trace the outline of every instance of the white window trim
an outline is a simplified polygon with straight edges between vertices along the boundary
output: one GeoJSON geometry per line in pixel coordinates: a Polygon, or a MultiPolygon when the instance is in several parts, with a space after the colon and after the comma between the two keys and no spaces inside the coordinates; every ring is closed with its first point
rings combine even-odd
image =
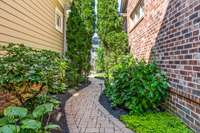
{"type": "MultiPolygon", "coordinates": [[[[138,18],[137,22],[134,22],[133,18],[132,17],[132,16],[140,6],[142,2],[143,2],[145,5],[144,0],[139,0],[138,3],[132,11],[129,17],[130,24],[130,28],[129,32],[130,32],[143,20],[145,13],[143,10],[143,15],[139,18],[138,18]]],[[[143,6],[143,8],[144,8],[144,7],[143,6]]]]}
{"type": "Polygon", "coordinates": [[[56,30],[57,30],[62,33],[63,33],[63,19],[64,21],[63,17],[63,13],[56,7],[55,12],[55,26],[56,30]],[[61,26],[58,26],[57,23],[57,16],[58,14],[61,18],[61,26]]]}

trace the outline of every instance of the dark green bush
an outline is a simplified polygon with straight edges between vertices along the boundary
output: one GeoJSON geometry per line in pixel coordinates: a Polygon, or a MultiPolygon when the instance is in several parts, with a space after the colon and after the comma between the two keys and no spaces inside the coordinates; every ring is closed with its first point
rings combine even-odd
{"type": "Polygon", "coordinates": [[[157,110],[160,105],[165,99],[167,95],[168,85],[167,80],[165,76],[156,65],[157,64],[151,63],[148,64],[144,62],[146,61],[137,61],[132,59],[131,57],[127,56],[123,57],[119,60],[118,64],[112,67],[109,72],[109,82],[106,83],[106,87],[105,92],[112,102],[113,107],[114,106],[118,106],[123,107],[131,111],[129,112],[131,113],[144,113],[144,112],[157,110]]]}
{"type": "Polygon", "coordinates": [[[10,44],[9,46],[1,48],[1,50],[5,52],[5,55],[0,57],[0,91],[8,92],[14,94],[22,104],[24,101],[23,96],[22,98],[23,93],[34,93],[33,85],[34,86],[35,85],[39,86],[39,91],[42,91],[45,87],[50,93],[54,93],[63,92],[65,89],[65,70],[67,66],[67,62],[66,61],[62,59],[58,53],[50,51],[44,50],[35,50],[31,48],[27,47],[23,45],[15,44],[10,44]]]}

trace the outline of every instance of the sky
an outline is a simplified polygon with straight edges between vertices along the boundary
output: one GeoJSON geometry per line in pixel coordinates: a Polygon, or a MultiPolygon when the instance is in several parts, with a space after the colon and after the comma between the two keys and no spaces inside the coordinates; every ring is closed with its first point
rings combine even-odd
{"type": "Polygon", "coordinates": [[[122,0],[118,0],[119,5],[118,3],[119,7],[118,5],[118,11],[120,11],[121,1],[122,0]]]}

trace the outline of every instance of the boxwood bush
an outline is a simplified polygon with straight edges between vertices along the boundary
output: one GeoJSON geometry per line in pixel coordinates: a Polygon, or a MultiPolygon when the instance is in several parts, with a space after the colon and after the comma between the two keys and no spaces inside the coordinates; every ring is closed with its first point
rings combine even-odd
{"type": "Polygon", "coordinates": [[[65,70],[67,66],[67,61],[64,60],[58,53],[46,50],[35,50],[31,48],[25,46],[21,44],[11,44],[5,47],[1,47],[1,51],[4,51],[4,55],[0,57],[0,91],[7,92],[11,93],[16,96],[21,103],[25,102],[23,95],[29,93],[35,93],[34,87],[38,88],[39,92],[45,89],[46,88],[51,93],[56,93],[63,92],[65,89],[65,70]]]}
{"type": "Polygon", "coordinates": [[[113,106],[119,106],[127,109],[130,110],[130,113],[142,113],[150,111],[158,110],[160,105],[165,99],[167,96],[168,84],[167,79],[164,73],[162,73],[160,69],[157,67],[155,63],[147,63],[143,60],[139,61],[133,59],[132,57],[128,56],[122,56],[119,60],[118,64],[114,65],[112,68],[109,72],[109,80],[106,84],[105,94],[108,96],[111,101],[113,106]]]}

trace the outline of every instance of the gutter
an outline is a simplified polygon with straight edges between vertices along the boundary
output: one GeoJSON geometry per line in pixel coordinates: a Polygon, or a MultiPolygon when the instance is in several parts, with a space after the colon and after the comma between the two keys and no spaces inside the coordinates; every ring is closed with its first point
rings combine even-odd
{"type": "Polygon", "coordinates": [[[68,6],[64,5],[64,30],[63,28],[64,36],[64,44],[63,48],[65,49],[63,49],[64,55],[65,55],[67,51],[67,42],[66,35],[67,23],[66,25],[67,21],[67,19],[66,21],[67,17],[66,19],[67,15],[66,13],[67,7],[68,6]]]}
{"type": "Polygon", "coordinates": [[[64,47],[63,45],[64,51],[63,49],[64,55],[65,55],[67,51],[67,32],[66,34],[67,26],[67,22],[69,15],[71,11],[69,6],[70,5],[66,4],[64,6],[64,30],[63,28],[64,34],[64,47]]]}

